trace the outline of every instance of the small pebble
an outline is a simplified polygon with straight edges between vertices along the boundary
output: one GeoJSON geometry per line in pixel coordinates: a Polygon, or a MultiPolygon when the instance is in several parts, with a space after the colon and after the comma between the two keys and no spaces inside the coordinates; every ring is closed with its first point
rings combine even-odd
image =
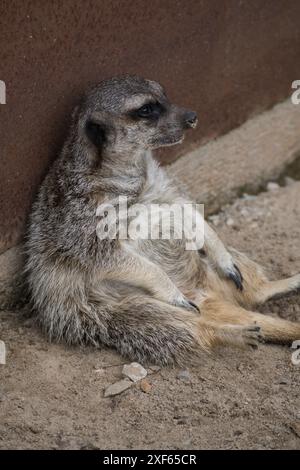
{"type": "Polygon", "coordinates": [[[215,226],[218,226],[220,222],[220,218],[219,215],[213,215],[209,217],[210,222],[215,226]]]}
{"type": "Polygon", "coordinates": [[[104,394],[104,397],[114,396],[119,394],[126,390],[132,386],[133,382],[127,379],[123,379],[107,387],[104,394]]]}
{"type": "Polygon", "coordinates": [[[126,364],[124,365],[122,370],[122,374],[130,379],[134,382],[137,382],[147,376],[147,372],[145,368],[138,363],[137,362],[133,362],[130,364],[126,364]]]}
{"type": "Polygon", "coordinates": [[[140,389],[145,393],[149,393],[151,391],[152,387],[152,386],[146,379],[142,379],[140,383],[140,389]]]}
{"type": "Polygon", "coordinates": [[[241,213],[242,216],[245,217],[249,216],[249,212],[247,208],[243,208],[240,213],[241,213]]]}
{"type": "Polygon", "coordinates": [[[273,182],[269,182],[267,185],[267,191],[275,191],[279,189],[280,187],[278,183],[273,182]]]}
{"type": "Polygon", "coordinates": [[[226,225],[230,227],[234,225],[234,220],[232,218],[228,218],[226,221],[226,225]]]}
{"type": "Polygon", "coordinates": [[[296,180],[288,176],[287,175],[284,179],[284,182],[286,186],[289,186],[295,183],[296,180]]]}
{"type": "Polygon", "coordinates": [[[191,376],[188,370],[182,370],[177,374],[177,378],[183,381],[189,382],[191,380],[191,376]]]}
{"type": "Polygon", "coordinates": [[[250,195],[246,193],[244,193],[242,197],[244,200],[250,200],[248,201],[252,200],[255,200],[257,196],[253,195],[250,195]]]}
{"type": "Polygon", "coordinates": [[[177,418],[176,419],[176,424],[181,425],[183,425],[188,423],[189,417],[187,416],[181,416],[177,418]]]}
{"type": "Polygon", "coordinates": [[[282,385],[286,385],[290,383],[290,382],[287,378],[283,377],[282,377],[278,380],[278,384],[282,385]]]}

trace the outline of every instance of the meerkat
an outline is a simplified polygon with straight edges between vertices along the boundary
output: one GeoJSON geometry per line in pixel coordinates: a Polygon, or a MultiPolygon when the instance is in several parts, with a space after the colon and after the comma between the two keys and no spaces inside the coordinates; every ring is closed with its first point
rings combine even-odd
{"type": "Polygon", "coordinates": [[[261,340],[280,343],[288,343],[300,338],[300,324],[264,315],[250,309],[274,297],[300,288],[300,275],[277,281],[269,281],[261,267],[236,250],[227,248],[208,224],[204,222],[204,243],[202,251],[186,250],[184,240],[142,240],[100,239],[95,231],[98,223],[97,207],[107,203],[114,204],[117,196],[126,196],[129,204],[175,203],[184,204],[188,199],[153,158],[152,150],[182,142],[186,129],[195,127],[198,121],[196,113],[170,103],[163,88],[156,82],[133,76],[125,76],[104,81],[89,91],[73,114],[69,134],[61,153],[52,165],[39,190],[31,212],[26,242],[26,275],[31,299],[37,320],[51,341],[64,341],[69,344],[87,344],[112,347],[128,358],[163,365],[183,362],[218,345],[244,346],[255,345],[261,340]]]}

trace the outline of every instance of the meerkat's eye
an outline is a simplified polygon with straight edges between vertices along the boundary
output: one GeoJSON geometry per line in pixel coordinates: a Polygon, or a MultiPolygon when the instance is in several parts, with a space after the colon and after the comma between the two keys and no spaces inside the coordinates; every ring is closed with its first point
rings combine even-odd
{"type": "Polygon", "coordinates": [[[141,119],[155,120],[159,119],[160,115],[163,113],[164,109],[162,105],[158,102],[150,102],[143,105],[143,106],[136,110],[130,113],[133,118],[136,119],[143,118],[141,119]]]}
{"type": "Polygon", "coordinates": [[[149,117],[153,112],[153,104],[151,103],[150,103],[143,105],[137,112],[139,117],[146,118],[144,117],[149,117]]]}

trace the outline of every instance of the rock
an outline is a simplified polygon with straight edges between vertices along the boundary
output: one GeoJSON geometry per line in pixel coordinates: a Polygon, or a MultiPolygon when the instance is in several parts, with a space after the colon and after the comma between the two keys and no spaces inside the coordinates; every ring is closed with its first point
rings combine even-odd
{"type": "Polygon", "coordinates": [[[287,385],[291,382],[286,378],[284,377],[280,377],[280,378],[277,383],[281,385],[287,385]]]}
{"type": "Polygon", "coordinates": [[[255,195],[250,195],[246,193],[245,192],[242,196],[242,199],[252,201],[250,200],[255,200],[257,196],[255,195]]]}
{"type": "Polygon", "coordinates": [[[92,442],[88,442],[84,444],[83,443],[81,447],[80,446],[80,450],[101,450],[100,447],[95,444],[93,444],[92,442]]]}
{"type": "Polygon", "coordinates": [[[0,340],[0,365],[5,365],[6,363],[6,349],[4,341],[0,340]]]}
{"type": "Polygon", "coordinates": [[[246,208],[242,208],[240,212],[240,214],[244,217],[248,217],[249,215],[249,210],[246,208]]]}
{"type": "Polygon", "coordinates": [[[149,369],[152,373],[155,373],[160,371],[161,369],[161,367],[159,366],[150,366],[149,369]]]}
{"type": "Polygon", "coordinates": [[[180,416],[176,418],[176,424],[180,425],[184,425],[188,423],[189,419],[189,417],[187,416],[180,416]]]}
{"type": "Polygon", "coordinates": [[[220,216],[218,215],[213,215],[209,217],[209,221],[215,226],[218,226],[220,222],[220,216]]]}
{"type": "Polygon", "coordinates": [[[238,364],[236,367],[237,371],[241,373],[242,375],[244,372],[244,368],[243,364],[238,364]]]}
{"type": "Polygon", "coordinates": [[[284,179],[284,184],[287,186],[289,186],[295,183],[296,181],[296,180],[288,176],[287,175],[284,179]]]}
{"type": "Polygon", "coordinates": [[[278,183],[273,182],[269,182],[267,185],[267,191],[275,191],[279,189],[280,187],[278,183]]]}
{"type": "Polygon", "coordinates": [[[40,427],[33,425],[29,425],[28,428],[33,434],[39,434],[43,431],[42,430],[40,427]]]}
{"type": "Polygon", "coordinates": [[[230,227],[234,225],[234,220],[232,218],[228,218],[226,221],[226,225],[230,227]]]}
{"type": "Polygon", "coordinates": [[[133,382],[125,378],[107,387],[104,394],[104,397],[108,397],[117,395],[123,392],[132,386],[133,382]]]}
{"type": "Polygon", "coordinates": [[[137,362],[133,362],[130,364],[126,364],[124,365],[122,370],[122,374],[132,380],[133,382],[137,382],[147,376],[147,372],[145,368],[138,363],[137,362]]]}
{"type": "Polygon", "coordinates": [[[184,450],[189,446],[192,444],[192,438],[189,438],[187,439],[182,442],[183,446],[183,450],[184,450]]]}
{"type": "Polygon", "coordinates": [[[177,374],[177,378],[183,381],[188,382],[192,379],[191,378],[190,374],[188,370],[182,370],[177,374]]]}
{"type": "Polygon", "coordinates": [[[152,387],[152,386],[146,379],[142,379],[140,383],[140,389],[145,393],[149,393],[151,391],[152,387]]]}
{"type": "Polygon", "coordinates": [[[294,422],[290,424],[290,427],[292,431],[293,431],[296,436],[300,438],[300,421],[296,421],[298,422],[294,422]]]}

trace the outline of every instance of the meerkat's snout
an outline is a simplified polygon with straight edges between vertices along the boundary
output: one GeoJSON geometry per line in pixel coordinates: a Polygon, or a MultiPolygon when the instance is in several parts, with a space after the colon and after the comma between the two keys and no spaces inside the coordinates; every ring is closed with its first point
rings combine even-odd
{"type": "Polygon", "coordinates": [[[185,115],[184,113],[184,118],[185,126],[188,128],[194,128],[197,126],[198,120],[197,114],[193,111],[186,111],[185,115]]]}

